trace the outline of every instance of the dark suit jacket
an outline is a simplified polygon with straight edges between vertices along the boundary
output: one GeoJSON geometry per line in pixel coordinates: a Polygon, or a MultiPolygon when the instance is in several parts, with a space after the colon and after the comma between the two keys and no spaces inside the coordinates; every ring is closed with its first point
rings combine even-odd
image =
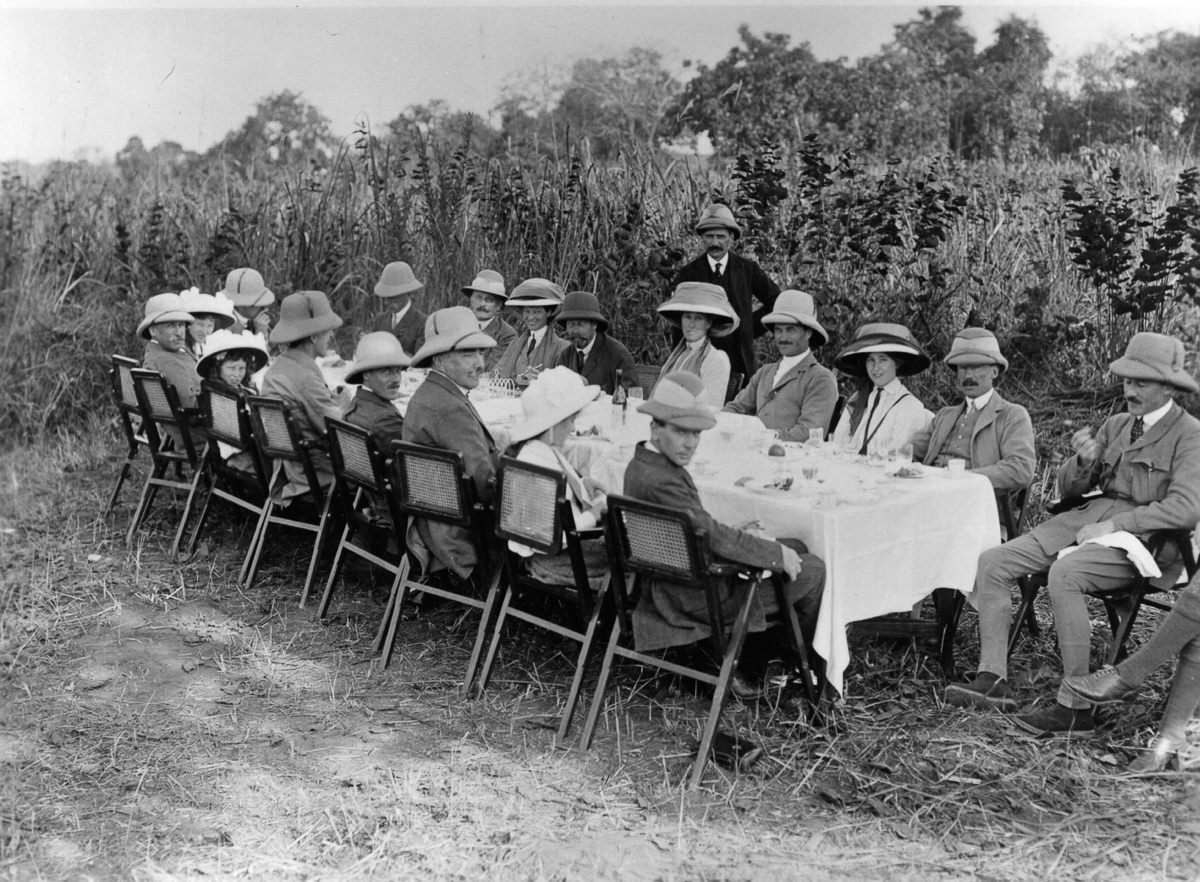
{"type": "MultiPolygon", "coordinates": [[[[970,442],[971,457],[969,465],[972,471],[986,476],[996,489],[1014,490],[1028,486],[1032,480],[1036,461],[1033,426],[1027,410],[1022,406],[1009,402],[994,391],[977,418],[970,442]]],[[[966,404],[958,404],[943,408],[935,415],[927,442],[923,444],[924,434],[919,432],[914,439],[914,457],[926,464],[933,464],[944,448],[966,404]]]]}
{"type": "Polygon", "coordinates": [[[712,344],[729,355],[732,371],[748,377],[755,372],[754,339],[764,333],[765,329],[761,322],[761,317],[771,311],[780,289],[754,260],[730,252],[724,276],[720,281],[713,276],[706,252],[680,268],[672,284],[672,288],[682,282],[688,281],[718,284],[722,286],[740,320],[739,329],[728,336],[712,339],[712,344]],[[762,305],[757,309],[753,306],[754,299],[762,305]]]}
{"type": "Polygon", "coordinates": [[[413,304],[398,323],[393,324],[394,310],[390,310],[378,316],[371,327],[371,331],[390,331],[397,337],[407,355],[412,356],[424,341],[424,328],[427,315],[413,304]]]}
{"type": "Polygon", "coordinates": [[[516,330],[499,316],[496,316],[485,326],[481,330],[496,341],[496,347],[484,351],[485,361],[485,371],[494,372],[497,365],[505,352],[517,336],[516,330]]]}
{"type": "MultiPolygon", "coordinates": [[[[403,440],[425,445],[460,451],[463,455],[464,468],[474,484],[477,498],[482,501],[490,500],[492,493],[491,479],[495,474],[498,458],[496,443],[474,407],[460,389],[446,375],[432,369],[426,379],[417,389],[409,403],[403,424],[403,440]]],[[[419,519],[416,527],[424,544],[440,562],[462,578],[468,577],[477,562],[475,547],[468,529],[419,519]]]]}
{"type": "Polygon", "coordinates": [[[556,356],[553,364],[546,367],[563,365],[581,374],[589,385],[599,385],[605,393],[612,394],[616,385],[616,372],[619,368],[623,373],[621,385],[628,389],[639,384],[636,367],[631,353],[622,343],[604,333],[598,332],[591,350],[581,370],[577,369],[575,358],[575,349],[573,344],[569,345],[556,356]]]}
{"type": "Polygon", "coordinates": [[[390,451],[391,440],[402,440],[404,420],[393,402],[383,398],[365,386],[360,386],[355,397],[345,412],[345,421],[370,431],[374,438],[377,448],[387,456],[390,451]]]}
{"type": "MultiPolygon", "coordinates": [[[[641,442],[637,447],[624,476],[624,495],[688,512],[697,528],[707,532],[713,554],[720,558],[755,567],[782,570],[783,555],[781,544],[716,522],[704,509],[690,474],[641,442]]],[[[704,592],[696,586],[688,586],[654,580],[645,586],[633,617],[635,647],[648,651],[695,642],[706,638],[711,632],[704,592]]],[[[728,589],[722,592],[722,605],[727,621],[731,622],[744,595],[728,589]]],[[[751,612],[750,631],[760,631],[766,629],[766,611],[757,596],[751,612]]]]}
{"type": "MultiPolygon", "coordinates": [[[[1066,460],[1058,473],[1059,489],[1064,498],[1079,496],[1098,488],[1104,495],[1092,498],[1080,507],[1056,515],[1029,531],[1048,555],[1074,543],[1077,531],[1086,524],[1112,519],[1115,528],[1144,538],[1152,530],[1194,528],[1200,519],[1200,422],[1173,403],[1171,409],[1135,443],[1128,442],[1134,417],[1125,412],[1106,419],[1097,436],[1103,452],[1089,468],[1082,467],[1076,455],[1066,460]]],[[[1180,570],[1178,550],[1168,546],[1158,560],[1164,576],[1153,583],[1157,586],[1172,585],[1180,570]]]]}

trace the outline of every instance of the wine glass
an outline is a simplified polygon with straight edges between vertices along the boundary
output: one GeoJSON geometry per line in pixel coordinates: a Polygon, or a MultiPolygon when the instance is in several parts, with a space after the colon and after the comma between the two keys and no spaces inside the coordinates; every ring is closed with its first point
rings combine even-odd
{"type": "Polygon", "coordinates": [[[899,465],[903,467],[911,464],[913,460],[913,452],[912,445],[907,443],[900,446],[897,450],[896,460],[899,465]]]}

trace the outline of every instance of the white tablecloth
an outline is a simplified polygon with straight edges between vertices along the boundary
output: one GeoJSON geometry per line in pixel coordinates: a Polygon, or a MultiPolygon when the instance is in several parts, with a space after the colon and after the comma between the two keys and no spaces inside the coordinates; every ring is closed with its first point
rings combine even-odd
{"type": "MultiPolygon", "coordinates": [[[[787,458],[767,457],[764,447],[723,449],[721,437],[706,432],[691,470],[706,509],[717,520],[734,526],[756,518],[769,536],[799,538],[827,564],[827,580],[812,647],[827,661],[827,679],[840,692],[850,655],[845,631],[848,623],[887,613],[906,611],[935,588],[946,587],[971,592],[979,553],[1000,542],[997,512],[991,483],[979,475],[949,476],[944,470],[919,467],[922,479],[895,478],[855,457],[842,457],[829,450],[808,451],[789,445],[787,458]],[[751,477],[750,486],[782,476],[794,477],[793,487],[787,492],[756,491],[734,484],[740,478],[751,477]],[[816,465],[816,479],[804,479],[802,466],[816,465]]],[[[606,455],[592,458],[591,474],[620,493],[627,459],[610,446],[606,455]]]]}

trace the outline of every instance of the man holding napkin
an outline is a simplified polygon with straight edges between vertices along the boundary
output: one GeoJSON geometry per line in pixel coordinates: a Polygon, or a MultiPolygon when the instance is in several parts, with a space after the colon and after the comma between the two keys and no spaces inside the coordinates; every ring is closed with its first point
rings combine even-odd
{"type": "MultiPolygon", "coordinates": [[[[980,621],[981,658],[979,671],[971,681],[947,686],[947,703],[1015,708],[1018,699],[1006,680],[1006,651],[1011,610],[1010,589],[1019,576],[1049,569],[1048,583],[1065,677],[1082,675],[1089,671],[1090,624],[1085,595],[1120,588],[1138,573],[1127,552],[1119,547],[1123,531],[1140,540],[1154,530],[1193,528],[1200,519],[1200,423],[1173,402],[1175,392],[1197,392],[1197,384],[1184,368],[1184,348],[1180,339],[1157,333],[1137,333],[1130,341],[1123,357],[1111,363],[1111,371],[1123,380],[1127,412],[1107,418],[1097,434],[1085,427],[1071,437],[1074,453],[1059,470],[1058,485],[1064,499],[1056,515],[1022,536],[982,553],[975,585],[980,621]],[[1075,543],[1080,548],[1060,557],[1059,552],[1075,543]]],[[[1085,737],[1095,729],[1091,705],[1066,689],[1060,688],[1055,706],[1013,718],[1021,728],[1040,734],[1085,737]]],[[[1154,585],[1172,585],[1181,570],[1178,548],[1166,548],[1157,563],[1163,574],[1154,585]]]]}

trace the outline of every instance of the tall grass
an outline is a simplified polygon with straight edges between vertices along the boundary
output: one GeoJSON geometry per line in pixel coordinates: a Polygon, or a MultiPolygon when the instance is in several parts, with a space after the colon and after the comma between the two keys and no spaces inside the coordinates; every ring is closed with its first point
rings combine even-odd
{"type": "MultiPolygon", "coordinates": [[[[820,158],[829,171],[813,172],[819,143],[784,151],[769,145],[728,170],[656,155],[633,155],[602,165],[577,150],[532,164],[478,157],[466,148],[424,144],[401,156],[363,132],[358,145],[341,153],[328,168],[302,167],[250,181],[220,166],[130,181],[103,167],[57,162],[33,178],[6,172],[0,192],[0,365],[9,381],[0,389],[0,428],[6,441],[85,425],[89,415],[109,406],[105,370],[111,352],[140,356],[142,343],[133,336],[144,299],[162,290],[219,289],[228,270],[248,264],[261,270],[278,296],[303,288],[322,288],[347,322],[338,345],[348,355],[357,333],[379,307],[370,290],[385,262],[406,259],[426,284],[425,308],[461,303],[460,288],[485,266],[501,271],[510,287],[526,277],[545,276],[570,289],[596,290],[617,334],[642,361],[658,361],[665,355],[665,337],[654,313],[680,263],[698,248],[691,228],[702,205],[714,197],[737,203],[748,232],[742,243],[780,283],[812,290],[838,345],[864,320],[875,317],[908,322],[935,353],[943,351],[966,320],[991,326],[1018,352],[1019,369],[1078,386],[1096,382],[1110,347],[1068,338],[1072,322],[1094,321],[1107,304],[1072,268],[1059,188],[1064,179],[1091,180],[1104,172],[1094,164],[963,165],[934,160],[887,165],[850,156],[820,158]],[[1053,326],[1060,336],[1048,341],[1040,330],[1053,326]]],[[[1133,153],[1116,157],[1130,186],[1167,205],[1181,163],[1133,153]]],[[[1128,330],[1119,318],[1103,326],[1116,339],[1128,330]]],[[[1184,329],[1195,314],[1181,311],[1173,320],[1184,329]]]]}

